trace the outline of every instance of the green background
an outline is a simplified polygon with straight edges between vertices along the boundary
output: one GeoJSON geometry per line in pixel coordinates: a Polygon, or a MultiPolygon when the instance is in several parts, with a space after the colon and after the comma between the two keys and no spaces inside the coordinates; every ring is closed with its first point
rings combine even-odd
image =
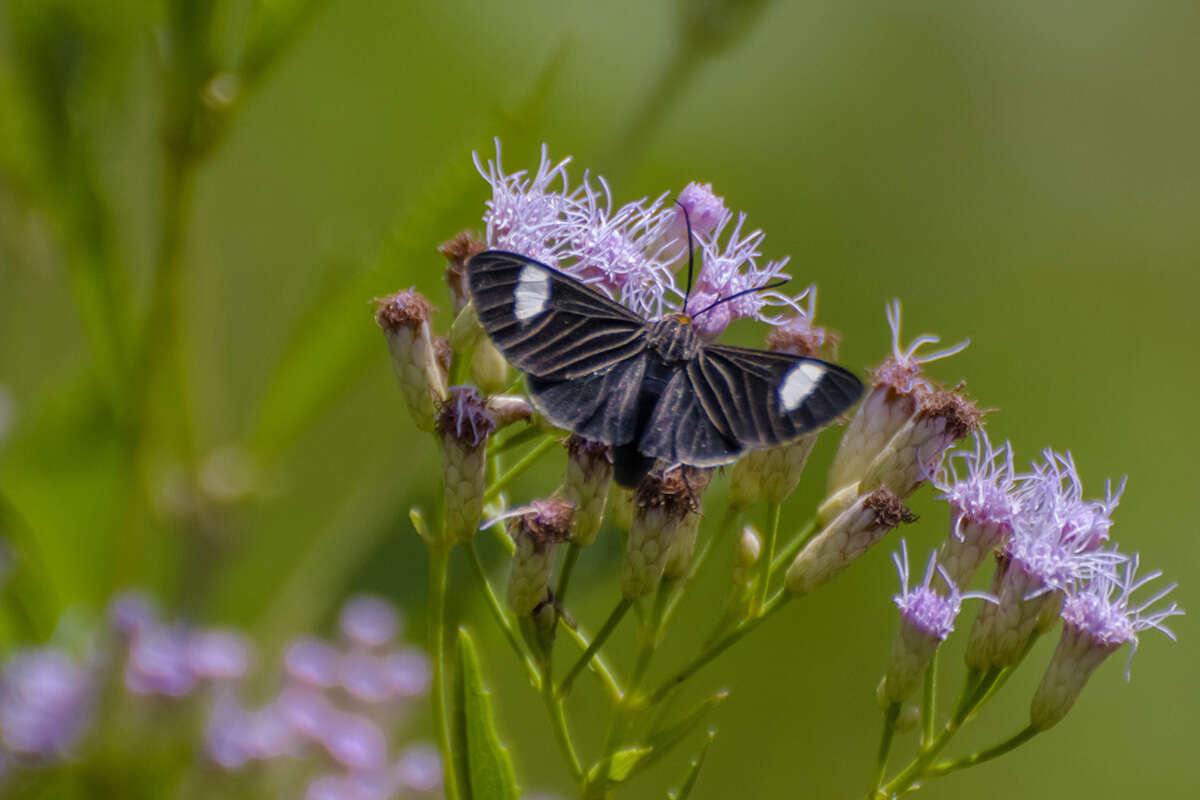
{"type": "MultiPolygon", "coordinates": [[[[254,467],[249,494],[203,512],[201,562],[176,523],[127,510],[140,482],[129,473],[79,311],[73,271],[99,228],[105,253],[131,275],[124,303],[144,306],[162,213],[162,71],[154,37],[164,15],[154,4],[6,1],[0,17],[0,381],[12,403],[12,428],[0,447],[3,525],[17,555],[3,626],[5,641],[49,636],[62,610],[86,620],[119,585],[145,584],[198,618],[248,626],[268,651],[289,634],[327,624],[340,600],[358,588],[387,593],[405,605],[420,640],[425,556],[406,519],[411,505],[433,508],[439,490],[432,444],[409,424],[368,299],[413,284],[446,308],[437,243],[479,220],[488,191],[469,161],[501,134],[507,169],[535,167],[538,143],[610,178],[619,202],[706,181],[766,232],[765,255],[790,255],[793,278],[821,286],[819,321],[844,333],[840,361],[862,372],[888,352],[884,302],[903,299],[907,338],[926,331],[973,342],[965,353],[930,369],[939,380],[966,381],[996,439],[1011,438],[1023,464],[1047,446],[1073,451],[1090,496],[1110,477],[1130,476],[1113,535],[1181,585],[1176,597],[1186,609],[1200,608],[1195,497],[1200,485],[1196,297],[1200,284],[1200,6],[1192,2],[970,2],[750,3],[744,28],[680,61],[681,23],[694,4],[401,2],[342,0],[319,10],[232,118],[226,135],[198,169],[185,229],[178,314],[198,464],[232,447],[254,467]],[[91,186],[106,212],[94,227],[69,223],[91,186]]],[[[793,605],[696,680],[734,693],[713,719],[719,733],[695,797],[861,797],[881,724],[872,696],[896,628],[894,572],[883,545],[819,594],[793,605]]],[[[1180,644],[1150,632],[1125,684],[1122,653],[1104,664],[1064,723],[1004,759],[928,785],[926,797],[1036,797],[1190,796],[1200,785],[1193,724],[1200,713],[1200,640],[1191,616],[1173,620],[1180,644]]],[[[481,643],[505,733],[527,787],[567,789],[545,718],[492,628],[481,624],[481,643]]],[[[1046,641],[951,754],[991,743],[1019,729],[1052,643],[1046,641]]],[[[594,630],[615,600],[617,543],[611,529],[580,563],[572,610],[594,630]]],[[[699,585],[667,642],[666,663],[689,656],[723,597],[721,579],[699,585]]],[[[163,439],[145,483],[169,499],[178,397],[156,390],[149,404],[163,439]]],[[[784,515],[785,530],[799,526],[820,494],[834,439],[827,436],[784,515]]],[[[902,533],[921,554],[944,536],[947,513],[926,488],[912,502],[922,521],[902,533]]],[[[598,746],[604,718],[590,687],[568,705],[587,753],[598,746]]],[[[464,564],[455,565],[452,613],[485,620],[464,564]]],[[[227,56],[238,49],[249,3],[218,4],[227,56]]],[[[654,798],[681,773],[683,757],[669,760],[626,794],[654,798]]],[[[512,490],[521,502],[556,486],[561,454],[512,490]]],[[[627,669],[633,633],[622,630],[614,658],[627,669]]],[[[959,677],[956,641],[942,671],[951,684],[959,677]]],[[[731,337],[753,343],[762,332],[740,327],[731,337]]]]}

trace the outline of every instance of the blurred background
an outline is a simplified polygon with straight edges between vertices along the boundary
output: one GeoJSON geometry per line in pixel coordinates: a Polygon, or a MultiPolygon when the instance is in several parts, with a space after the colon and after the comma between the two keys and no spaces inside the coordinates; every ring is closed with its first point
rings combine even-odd
{"type": "MultiPolygon", "coordinates": [[[[411,640],[424,639],[425,554],[406,517],[411,506],[434,507],[439,488],[433,444],[409,423],[368,301],[412,284],[447,309],[438,243],[479,222],[489,190],[469,160],[501,136],[507,170],[536,167],[538,145],[609,177],[620,202],[705,181],[766,232],[765,255],[789,256],[796,285],[820,285],[819,322],[844,333],[840,361],[862,372],[889,352],[883,303],[902,298],[908,339],[924,331],[973,342],[965,353],[931,368],[939,380],[966,381],[996,439],[1011,438],[1023,464],[1049,446],[1074,452],[1089,496],[1102,495],[1105,478],[1130,477],[1113,533],[1123,547],[1180,582],[1179,604],[1200,610],[1200,539],[1189,499],[1200,489],[1196,292],[1200,291],[1200,7],[1196,3],[876,2],[408,2],[2,0],[0,4],[0,530],[6,550],[1,652],[95,622],[113,591],[139,585],[182,618],[245,629],[268,660],[291,635],[329,628],[343,599],[359,591],[385,594],[407,611],[411,640]]],[[[873,697],[896,627],[894,572],[883,545],[822,592],[788,609],[696,679],[701,688],[731,688],[696,798],[857,797],[864,791],[881,721],[873,697]]],[[[1177,646],[1150,632],[1125,684],[1120,655],[1104,665],[1064,723],[1007,757],[927,786],[928,798],[1109,797],[1134,785],[1149,796],[1189,797],[1200,785],[1193,726],[1200,709],[1200,630],[1182,616],[1177,646]]],[[[566,794],[568,784],[541,710],[483,611],[464,564],[455,564],[453,615],[477,620],[502,727],[526,786],[566,794]]],[[[951,756],[1018,731],[1052,643],[1045,640],[951,756]]],[[[580,562],[572,611],[595,629],[614,601],[617,538],[612,530],[580,562]]],[[[678,659],[691,653],[725,591],[721,570],[695,590],[667,645],[678,659]]],[[[918,554],[945,536],[947,512],[926,488],[912,502],[922,521],[904,532],[918,554]]],[[[831,436],[785,511],[784,528],[799,526],[823,491],[831,436]]],[[[568,704],[586,751],[599,745],[602,702],[584,690],[568,704]]],[[[513,487],[513,502],[544,495],[558,483],[561,453],[513,487]]],[[[683,770],[683,754],[628,790],[628,797],[661,797],[683,770]]],[[[85,781],[45,789],[44,796],[105,796],[85,781]]],[[[943,663],[947,696],[957,688],[957,641],[943,663]]],[[[145,797],[170,795],[173,777],[141,783],[145,797]]],[[[614,641],[619,665],[633,646],[632,626],[614,641]]],[[[728,338],[755,344],[764,332],[747,326],[728,338]]],[[[501,576],[499,548],[484,546],[501,576]]]]}

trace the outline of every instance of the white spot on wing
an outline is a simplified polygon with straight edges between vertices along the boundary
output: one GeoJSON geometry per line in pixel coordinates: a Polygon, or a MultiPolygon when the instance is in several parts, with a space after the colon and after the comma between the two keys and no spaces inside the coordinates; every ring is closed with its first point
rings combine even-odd
{"type": "Polygon", "coordinates": [[[514,313],[518,320],[524,321],[537,316],[544,310],[550,296],[549,274],[543,270],[533,265],[526,265],[520,273],[514,295],[515,302],[514,313]]]}
{"type": "Polygon", "coordinates": [[[780,405],[784,411],[790,412],[799,408],[816,387],[826,372],[826,368],[819,363],[804,361],[792,368],[785,376],[778,389],[780,405]]]}

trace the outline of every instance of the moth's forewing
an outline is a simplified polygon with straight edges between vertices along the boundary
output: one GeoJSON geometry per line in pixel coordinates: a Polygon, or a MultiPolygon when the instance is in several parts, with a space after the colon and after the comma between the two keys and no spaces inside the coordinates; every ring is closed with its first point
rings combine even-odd
{"type": "Polygon", "coordinates": [[[468,285],[482,326],[506,359],[525,374],[557,380],[583,378],[606,372],[622,362],[639,357],[645,348],[645,323],[637,315],[596,290],[548,266],[515,253],[491,250],[476,255],[467,264],[468,285]]]}

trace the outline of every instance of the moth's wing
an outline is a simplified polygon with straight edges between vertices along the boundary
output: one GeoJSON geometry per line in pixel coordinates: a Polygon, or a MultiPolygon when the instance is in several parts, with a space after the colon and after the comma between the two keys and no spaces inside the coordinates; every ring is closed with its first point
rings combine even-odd
{"type": "Polygon", "coordinates": [[[623,361],[640,356],[646,345],[646,323],[630,310],[570,276],[522,255],[492,249],[472,257],[466,268],[470,293],[482,326],[499,350],[514,367],[530,375],[555,380],[584,377],[607,371],[623,361]]]}
{"type": "Polygon", "coordinates": [[[531,375],[527,378],[528,389],[535,405],[552,424],[572,431],[585,438],[613,445],[621,445],[633,441],[637,424],[637,402],[646,364],[646,355],[640,354],[618,361],[605,372],[577,378],[557,379],[531,375]]]}
{"type": "Polygon", "coordinates": [[[816,359],[774,352],[722,345],[707,345],[686,367],[689,386],[714,427],[746,448],[767,447],[783,443],[820,428],[850,408],[863,395],[862,381],[845,368],[816,359]]]}
{"type": "Polygon", "coordinates": [[[670,464],[682,463],[694,466],[714,466],[734,461],[744,448],[721,419],[712,417],[707,411],[687,369],[681,367],[668,383],[654,408],[648,424],[638,443],[638,449],[642,454],[663,460],[670,464]]]}

